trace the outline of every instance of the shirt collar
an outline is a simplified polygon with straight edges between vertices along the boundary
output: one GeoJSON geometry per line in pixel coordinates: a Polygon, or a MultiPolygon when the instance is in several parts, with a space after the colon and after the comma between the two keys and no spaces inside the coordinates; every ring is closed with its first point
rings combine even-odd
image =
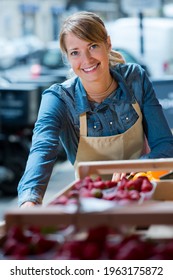
{"type": "Polygon", "coordinates": [[[87,95],[85,90],[79,78],[78,77],[75,89],[75,95],[76,109],[79,114],[81,114],[85,112],[91,111],[91,108],[89,102],[87,98],[87,95]]]}
{"type": "MultiPolygon", "coordinates": [[[[112,97],[111,102],[114,101],[116,102],[123,101],[127,103],[131,103],[134,101],[133,94],[131,93],[129,88],[125,80],[117,70],[113,68],[110,69],[111,74],[118,83],[120,89],[117,92],[117,94],[114,94],[113,99],[112,97]]],[[[77,78],[77,80],[75,88],[75,95],[76,109],[79,114],[81,114],[85,112],[91,111],[91,107],[89,101],[88,101],[86,92],[79,78],[77,78]]],[[[106,102],[109,104],[110,102],[108,97],[105,101],[106,102]]]]}

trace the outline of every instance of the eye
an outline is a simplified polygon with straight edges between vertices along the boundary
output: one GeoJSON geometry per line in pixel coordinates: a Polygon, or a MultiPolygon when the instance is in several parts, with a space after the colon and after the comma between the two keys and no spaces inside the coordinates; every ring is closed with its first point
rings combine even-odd
{"type": "Polygon", "coordinates": [[[95,43],[91,45],[90,48],[92,49],[96,49],[98,46],[99,45],[95,43]]]}
{"type": "Polygon", "coordinates": [[[77,51],[72,51],[70,54],[70,56],[76,56],[80,53],[77,51]]]}

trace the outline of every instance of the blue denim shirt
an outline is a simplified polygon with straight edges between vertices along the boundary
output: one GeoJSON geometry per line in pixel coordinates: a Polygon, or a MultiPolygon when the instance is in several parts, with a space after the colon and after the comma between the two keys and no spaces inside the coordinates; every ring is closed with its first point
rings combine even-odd
{"type": "Polygon", "coordinates": [[[131,127],[136,121],[138,116],[133,108],[132,104],[135,100],[139,103],[143,117],[143,126],[151,151],[149,154],[145,155],[140,158],[160,158],[173,157],[173,137],[163,114],[162,108],[157,99],[151,83],[145,72],[139,65],[133,64],[119,64],[109,70],[118,83],[118,88],[100,104],[88,101],[86,93],[78,76],[70,79],[61,84],[55,84],[43,92],[42,99],[37,119],[34,130],[31,149],[24,174],[19,183],[18,190],[19,206],[26,201],[32,201],[37,203],[41,203],[56,160],[60,141],[62,142],[67,154],[69,161],[74,164],[78,147],[79,137],[79,117],[81,113],[87,112],[88,136],[110,136],[122,133],[131,127]]]}

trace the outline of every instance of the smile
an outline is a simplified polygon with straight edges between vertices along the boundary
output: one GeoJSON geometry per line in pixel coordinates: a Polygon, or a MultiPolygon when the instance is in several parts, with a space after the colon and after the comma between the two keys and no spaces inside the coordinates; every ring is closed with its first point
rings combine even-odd
{"type": "Polygon", "coordinates": [[[95,65],[91,67],[82,69],[84,70],[82,71],[89,72],[95,70],[97,68],[99,64],[95,65]]]}

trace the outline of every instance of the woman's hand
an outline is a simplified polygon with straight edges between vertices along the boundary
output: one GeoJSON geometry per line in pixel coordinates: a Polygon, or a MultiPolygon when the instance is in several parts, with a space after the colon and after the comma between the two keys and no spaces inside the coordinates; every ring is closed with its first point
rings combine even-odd
{"type": "Polygon", "coordinates": [[[113,181],[117,182],[121,180],[125,175],[126,177],[126,173],[113,173],[112,180],[113,181]]]}
{"type": "Polygon", "coordinates": [[[122,178],[126,176],[128,178],[130,178],[134,176],[135,174],[135,172],[131,172],[130,174],[128,173],[113,173],[112,180],[113,181],[117,182],[121,180],[122,178]]]}
{"type": "Polygon", "coordinates": [[[21,208],[33,207],[36,206],[36,203],[29,201],[25,202],[21,205],[20,209],[21,208]]]}

